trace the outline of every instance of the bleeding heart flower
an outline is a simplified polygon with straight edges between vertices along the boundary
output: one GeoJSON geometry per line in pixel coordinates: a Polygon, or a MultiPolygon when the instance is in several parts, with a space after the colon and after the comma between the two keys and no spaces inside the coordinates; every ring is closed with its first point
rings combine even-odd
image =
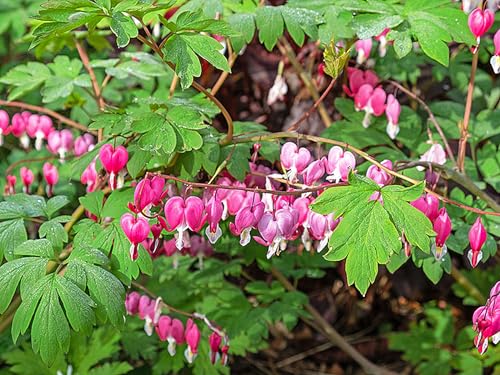
{"type": "Polygon", "coordinates": [[[302,172],[302,175],[304,184],[310,186],[322,178],[325,173],[325,168],[323,160],[317,160],[313,162],[302,172]]]}
{"type": "Polygon", "coordinates": [[[75,156],[80,156],[90,151],[94,148],[94,137],[90,134],[86,133],[81,136],[77,137],[74,143],[74,152],[75,156]]]}
{"type": "Polygon", "coordinates": [[[21,177],[23,184],[23,192],[27,194],[31,193],[30,192],[30,187],[34,180],[34,175],[32,171],[26,167],[21,167],[20,172],[21,177]]]}
{"type": "MultiPolygon", "coordinates": [[[[375,165],[371,165],[367,171],[366,176],[376,182],[380,187],[387,185],[391,182],[392,176],[384,170],[375,165]]],[[[381,162],[383,166],[391,170],[393,166],[391,160],[385,160],[381,162]]]]}
{"type": "Polygon", "coordinates": [[[379,56],[384,58],[387,52],[387,46],[388,42],[387,39],[387,35],[390,31],[390,29],[389,28],[385,28],[379,35],[375,36],[375,41],[376,39],[379,43],[379,48],[378,46],[379,56]]]}
{"type": "Polygon", "coordinates": [[[357,53],[357,58],[356,60],[357,64],[362,64],[369,58],[372,46],[372,38],[368,39],[358,40],[355,44],[355,49],[357,53]]]}
{"type": "Polygon", "coordinates": [[[48,197],[52,196],[53,192],[53,187],[57,184],[59,177],[58,171],[56,167],[48,162],[43,165],[43,175],[45,180],[47,184],[47,187],[46,192],[48,197]]]}
{"type": "Polygon", "coordinates": [[[3,145],[3,139],[4,135],[7,135],[10,131],[9,126],[10,122],[10,118],[7,112],[3,110],[0,110],[0,146],[3,145]]]}
{"type": "Polygon", "coordinates": [[[354,169],[356,165],[356,161],[354,156],[350,151],[345,151],[338,146],[333,146],[330,150],[327,159],[323,159],[325,166],[326,172],[329,176],[327,178],[328,181],[333,181],[337,182],[341,181],[347,181],[348,177],[349,171],[354,169]]]}
{"type": "Polygon", "coordinates": [[[212,333],[209,337],[209,344],[210,350],[209,354],[211,363],[214,364],[217,362],[219,355],[219,351],[222,340],[221,336],[217,333],[216,332],[212,332],[212,333]]]}
{"type": "Polygon", "coordinates": [[[410,203],[416,208],[426,215],[432,223],[436,219],[439,213],[439,202],[438,198],[433,195],[429,194],[425,194],[425,195],[414,201],[410,203]]]}
{"type": "Polygon", "coordinates": [[[490,29],[494,22],[494,14],[490,9],[482,10],[481,8],[477,8],[469,14],[468,23],[469,27],[471,31],[477,39],[477,44],[481,43],[480,42],[480,37],[482,36],[490,29]]]}
{"type": "Polygon", "coordinates": [[[452,227],[451,221],[449,217],[445,208],[441,208],[437,217],[434,221],[433,225],[433,229],[436,233],[435,243],[433,245],[431,249],[437,261],[443,259],[447,252],[447,248],[445,243],[451,233],[452,227]]]}
{"type": "Polygon", "coordinates": [[[136,186],[134,193],[134,208],[137,213],[143,212],[144,210],[149,211],[149,209],[152,205],[156,205],[160,203],[163,195],[163,190],[165,186],[165,179],[159,176],[155,176],[151,178],[146,178],[140,181],[136,186]]]}
{"type": "Polygon", "coordinates": [[[386,129],[387,133],[391,139],[395,139],[400,130],[398,125],[399,121],[399,117],[401,112],[401,107],[397,99],[391,94],[387,97],[387,105],[385,111],[388,122],[386,129]]]}
{"type": "Polygon", "coordinates": [[[141,217],[136,217],[130,213],[126,213],[121,217],[120,224],[125,234],[131,243],[130,251],[130,255],[132,260],[136,260],[138,257],[138,245],[145,240],[148,236],[150,231],[150,227],[149,223],[145,218],[141,217]]]}
{"type": "Polygon", "coordinates": [[[99,153],[99,157],[104,168],[110,175],[109,182],[111,189],[113,190],[121,187],[123,184],[124,169],[128,161],[128,153],[125,147],[121,146],[115,148],[110,144],[104,144],[99,153]]]}
{"type": "Polygon", "coordinates": [[[379,79],[377,75],[373,72],[369,70],[365,71],[356,68],[348,67],[347,70],[348,79],[349,83],[349,88],[345,84],[343,87],[344,92],[351,97],[355,97],[361,87],[366,84],[374,88],[379,83],[379,79]]]}
{"type": "Polygon", "coordinates": [[[47,142],[49,151],[54,154],[59,154],[61,162],[63,162],[66,154],[73,146],[73,135],[70,130],[65,129],[61,131],[52,131],[48,136],[47,142]]]}
{"type": "MultiPolygon", "coordinates": [[[[440,144],[436,143],[431,146],[429,150],[427,151],[421,156],[420,161],[427,162],[436,163],[442,165],[446,163],[446,154],[443,148],[440,144]]],[[[424,167],[418,166],[417,169],[421,171],[425,169],[424,167]]]]}
{"type": "Polygon", "coordinates": [[[86,168],[83,172],[80,179],[81,183],[87,186],[86,191],[88,192],[94,192],[98,184],[98,175],[96,170],[95,161],[92,161],[86,168]]]}
{"type": "Polygon", "coordinates": [[[357,111],[361,110],[365,111],[365,116],[362,123],[365,128],[369,127],[372,115],[379,116],[383,114],[385,110],[386,93],[383,89],[379,87],[375,88],[368,84],[364,84],[359,90],[354,99],[355,104],[355,108],[357,111]]]}
{"type": "Polygon", "coordinates": [[[50,134],[54,131],[53,124],[51,118],[45,115],[40,115],[32,114],[29,118],[26,128],[26,132],[31,138],[35,138],[35,146],[36,150],[41,150],[43,140],[48,138],[50,134]]]}
{"type": "Polygon", "coordinates": [[[483,225],[480,217],[478,217],[472,226],[468,234],[470,244],[471,248],[467,255],[472,267],[476,267],[479,262],[482,258],[482,252],[481,250],[487,238],[487,233],[483,225]]]}
{"type": "Polygon", "coordinates": [[[30,140],[26,132],[26,130],[31,113],[26,111],[14,114],[11,121],[10,131],[15,137],[19,138],[22,147],[26,149],[29,147],[30,140]]]}
{"type": "Polygon", "coordinates": [[[138,313],[139,309],[139,303],[141,296],[138,292],[132,292],[127,294],[125,301],[125,307],[128,315],[135,315],[138,313]]]}
{"type": "Polygon", "coordinates": [[[166,203],[164,208],[167,225],[167,230],[172,231],[177,229],[178,233],[176,235],[177,238],[176,245],[180,251],[183,247],[187,247],[185,243],[184,232],[189,229],[195,232],[198,232],[204,224],[207,217],[204,211],[204,206],[203,202],[199,197],[191,196],[186,199],[178,196],[169,199],[166,203]]]}
{"type": "Polygon", "coordinates": [[[260,200],[250,204],[242,208],[236,215],[234,224],[232,223],[229,224],[229,228],[233,235],[240,235],[240,244],[245,247],[250,241],[251,237],[250,236],[251,229],[256,227],[262,217],[264,213],[265,206],[260,200]]]}
{"type": "Polygon", "coordinates": [[[185,351],[185,357],[188,363],[192,363],[197,355],[198,347],[200,340],[201,335],[199,330],[197,326],[192,319],[189,319],[186,324],[185,337],[186,342],[188,346],[185,351]]]}
{"type": "Polygon", "coordinates": [[[12,175],[7,175],[6,178],[6,182],[4,194],[7,195],[11,195],[15,194],[15,187],[17,179],[16,176],[12,175]]]}
{"type": "Polygon", "coordinates": [[[287,171],[287,177],[290,181],[294,181],[297,175],[303,172],[308,165],[311,159],[311,155],[308,149],[301,147],[300,149],[295,143],[287,142],[282,146],[280,156],[280,160],[282,165],[287,171]]]}
{"type": "Polygon", "coordinates": [[[219,224],[221,220],[224,211],[224,207],[222,202],[217,198],[217,194],[214,194],[208,201],[205,206],[205,209],[207,213],[207,217],[208,225],[205,232],[207,237],[212,244],[216,243],[221,236],[222,235],[222,231],[219,224]]]}

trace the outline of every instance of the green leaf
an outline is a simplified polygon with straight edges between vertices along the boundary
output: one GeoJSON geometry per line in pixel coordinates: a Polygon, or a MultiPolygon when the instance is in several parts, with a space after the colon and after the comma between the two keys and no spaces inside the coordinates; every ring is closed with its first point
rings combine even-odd
{"type": "Polygon", "coordinates": [[[231,43],[236,53],[239,53],[244,47],[246,45],[251,42],[254,36],[255,32],[255,20],[253,14],[237,13],[230,14],[227,20],[231,26],[239,35],[231,37],[231,43]]]}
{"type": "Polygon", "coordinates": [[[360,39],[367,39],[378,35],[383,32],[387,28],[393,28],[397,26],[403,22],[403,18],[398,15],[376,14],[363,14],[356,16],[353,22],[353,27],[357,34],[360,39]]]}
{"type": "Polygon", "coordinates": [[[272,50],[276,43],[279,37],[283,34],[284,30],[284,23],[280,8],[279,7],[265,6],[258,9],[256,13],[256,24],[259,31],[259,41],[265,45],[266,49],[272,50]]]}
{"type": "Polygon", "coordinates": [[[320,14],[314,11],[307,9],[290,7],[288,6],[279,7],[287,29],[287,30],[296,44],[302,46],[304,42],[305,33],[313,39],[318,39],[318,29],[317,25],[323,22],[323,20],[320,14]]]}
{"type": "Polygon", "coordinates": [[[134,189],[130,188],[125,188],[113,191],[109,196],[104,205],[101,214],[102,218],[108,217],[116,219],[120,219],[122,215],[128,211],[127,206],[128,202],[134,201],[133,200],[134,189]]]}
{"type": "Polygon", "coordinates": [[[412,28],[412,33],[417,39],[424,53],[433,59],[445,66],[448,66],[449,62],[449,51],[447,43],[451,41],[451,38],[448,32],[444,29],[432,23],[425,19],[414,19],[410,21],[412,28]]]}
{"type": "Polygon", "coordinates": [[[69,204],[70,200],[65,196],[60,195],[62,196],[56,196],[50,199],[46,202],[46,207],[45,211],[46,213],[48,218],[51,218],[53,214],[54,214],[62,208],[69,204]]]}
{"type": "Polygon", "coordinates": [[[331,261],[338,261],[346,258],[346,273],[349,286],[354,284],[361,294],[365,295],[369,285],[374,282],[378,271],[378,264],[386,264],[389,260],[390,256],[401,248],[401,244],[398,233],[388,214],[377,200],[359,205],[345,215],[329,241],[330,249],[324,258],[331,261]]]}
{"type": "Polygon", "coordinates": [[[44,239],[40,239],[38,240],[28,240],[24,242],[17,246],[14,250],[14,255],[19,256],[32,256],[41,257],[45,258],[50,259],[54,258],[54,252],[51,241],[44,239]]]}
{"type": "Polygon", "coordinates": [[[59,221],[55,220],[50,220],[45,222],[40,226],[39,230],[39,234],[41,238],[47,238],[52,244],[56,248],[60,250],[63,248],[64,243],[68,242],[68,234],[65,230],[63,226],[59,221]]]}
{"type": "Polygon", "coordinates": [[[79,201],[84,207],[87,210],[99,218],[101,217],[101,213],[103,206],[104,194],[101,190],[89,193],[88,192],[85,196],[79,197],[79,201]]]}
{"type": "Polygon", "coordinates": [[[132,178],[136,178],[144,168],[151,158],[151,153],[140,149],[136,149],[133,153],[130,159],[127,164],[127,170],[132,178]]]}
{"type": "Polygon", "coordinates": [[[40,87],[51,75],[50,71],[46,65],[38,62],[29,62],[25,65],[19,65],[12,69],[4,76],[0,80],[0,82],[12,87],[9,91],[8,100],[15,100],[40,87]]]}
{"type": "Polygon", "coordinates": [[[316,212],[324,215],[334,213],[335,219],[341,216],[345,213],[351,211],[354,207],[367,204],[370,197],[375,191],[379,190],[379,187],[371,180],[365,177],[351,173],[350,172],[349,179],[350,186],[341,186],[328,189],[324,192],[315,200],[311,206],[311,209],[316,212]]]}
{"type": "Polygon", "coordinates": [[[180,36],[186,43],[195,53],[203,58],[215,67],[221,70],[229,72],[230,68],[227,60],[224,55],[220,52],[222,48],[221,44],[216,40],[210,36],[199,34],[186,34],[180,36]]]}
{"type": "Polygon", "coordinates": [[[3,314],[8,307],[13,297],[20,282],[22,286],[21,289],[25,290],[27,287],[31,288],[35,281],[44,276],[46,266],[49,260],[35,257],[24,257],[3,264],[0,268],[0,288],[2,292],[0,295],[0,314],[3,314]]]}
{"type": "Polygon", "coordinates": [[[111,22],[110,26],[111,30],[117,37],[116,41],[118,48],[126,47],[129,43],[131,38],[134,38],[138,36],[138,30],[135,24],[131,18],[127,16],[120,12],[114,12],[111,18],[111,22]]]}
{"type": "Polygon", "coordinates": [[[11,260],[13,257],[13,252],[15,247],[20,244],[27,240],[27,233],[22,219],[15,219],[2,222],[0,222],[0,260],[4,255],[7,260],[11,260]]]}
{"type": "Polygon", "coordinates": [[[413,47],[412,40],[409,31],[402,32],[393,30],[388,34],[388,39],[394,41],[393,47],[397,55],[400,59],[404,57],[410,53],[413,47]]]}
{"type": "Polygon", "coordinates": [[[169,38],[164,47],[165,59],[171,62],[175,65],[175,72],[179,77],[182,89],[185,89],[192,85],[193,77],[199,77],[201,74],[201,65],[199,59],[193,50],[189,46],[184,39],[177,35],[174,35],[169,38]]]}

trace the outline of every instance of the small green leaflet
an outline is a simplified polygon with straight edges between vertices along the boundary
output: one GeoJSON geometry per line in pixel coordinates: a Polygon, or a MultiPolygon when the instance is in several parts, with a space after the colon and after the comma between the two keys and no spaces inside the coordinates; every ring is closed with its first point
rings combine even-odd
{"type": "Polygon", "coordinates": [[[407,188],[395,185],[381,188],[370,179],[350,173],[349,178],[349,186],[342,186],[328,189],[318,197],[311,207],[314,211],[323,214],[333,213],[336,218],[342,216],[342,219],[329,241],[329,251],[324,258],[331,261],[339,261],[346,258],[346,272],[349,285],[354,284],[359,291],[364,295],[378,273],[378,265],[388,263],[392,255],[398,253],[402,249],[401,236],[404,234],[408,242],[413,246],[419,248],[426,253],[431,252],[429,247],[433,233],[431,222],[423,214],[408,203],[421,195],[423,191],[423,183],[407,188]],[[371,200],[372,194],[381,194],[383,205],[377,200],[371,200]]]}
{"type": "Polygon", "coordinates": [[[126,47],[129,43],[131,38],[137,37],[138,33],[137,27],[131,17],[127,16],[120,12],[114,12],[111,18],[111,22],[110,26],[111,30],[116,36],[116,42],[118,47],[121,48],[126,47]]]}

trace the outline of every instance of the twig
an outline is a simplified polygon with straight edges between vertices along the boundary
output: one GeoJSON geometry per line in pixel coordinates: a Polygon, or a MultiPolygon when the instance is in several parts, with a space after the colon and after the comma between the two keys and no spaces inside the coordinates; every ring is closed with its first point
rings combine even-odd
{"type": "MultiPolygon", "coordinates": [[[[314,320],[322,329],[330,340],[338,347],[347,354],[362,367],[362,368],[367,374],[382,375],[396,375],[391,371],[381,368],[370,361],[359,352],[340,335],[335,329],[311,304],[307,303],[304,308],[313,316],[314,320]]],[[[283,285],[289,292],[294,292],[297,290],[284,275],[277,269],[273,267],[271,270],[273,277],[283,285]]]]}
{"type": "Polygon", "coordinates": [[[90,130],[84,125],[77,122],[58,113],[47,108],[42,107],[22,102],[16,101],[10,101],[0,100],[0,106],[19,108],[31,111],[42,113],[47,115],[71,127],[79,130],[85,132],[93,133],[95,136],[96,132],[90,130]]]}
{"type": "Polygon", "coordinates": [[[417,161],[413,161],[409,162],[405,162],[401,167],[394,168],[398,171],[411,168],[418,166],[429,168],[440,171],[442,176],[446,179],[452,180],[459,184],[466,189],[472,194],[486,202],[487,205],[496,212],[500,212],[500,204],[497,203],[495,199],[488,194],[483,190],[478,187],[469,177],[456,171],[439,164],[427,162],[417,161]]]}
{"type": "MultiPolygon", "coordinates": [[[[95,100],[98,105],[101,112],[103,112],[105,108],[105,104],[95,73],[90,63],[88,55],[85,49],[81,43],[77,40],[75,40],[75,45],[81,60],[90,77],[94,93],[95,100]]],[[[103,130],[101,127],[98,131],[98,142],[101,142],[103,138],[103,130]]]]}
{"type": "Polygon", "coordinates": [[[11,173],[13,169],[19,165],[24,165],[35,162],[40,162],[45,161],[52,160],[57,158],[57,156],[53,155],[44,157],[37,158],[25,159],[19,160],[9,165],[4,174],[7,176],[11,173]]]}
{"type": "Polygon", "coordinates": [[[306,120],[318,107],[323,101],[324,99],[332,89],[333,88],[336,81],[332,79],[330,83],[321,96],[316,101],[312,107],[306,112],[293,124],[286,130],[290,132],[297,130],[300,126],[302,122],[306,120]]]}
{"type": "Polygon", "coordinates": [[[388,82],[392,85],[397,88],[408,96],[417,101],[428,114],[429,119],[436,129],[442,140],[445,146],[448,156],[453,162],[457,166],[457,162],[454,156],[453,152],[445,135],[441,127],[430,108],[425,102],[425,101],[408,89],[397,82],[390,80],[388,82]]]}
{"type": "MultiPolygon", "coordinates": [[[[233,139],[233,143],[238,143],[259,142],[265,140],[288,138],[302,139],[317,143],[325,143],[339,146],[349,150],[357,154],[372,164],[383,170],[389,174],[400,179],[408,182],[414,185],[421,183],[421,181],[416,180],[390,169],[383,165],[367,153],[357,148],[346,143],[321,137],[290,132],[277,132],[274,133],[248,137],[236,137],[233,139]]],[[[437,193],[430,189],[426,188],[424,190],[428,193],[436,197],[443,202],[457,206],[463,209],[483,215],[500,216],[500,212],[492,212],[480,210],[476,208],[464,205],[462,203],[451,200],[437,193]]]]}
{"type": "Polygon", "coordinates": [[[458,165],[458,170],[463,173],[464,171],[464,167],[465,157],[468,139],[469,135],[468,131],[469,123],[472,107],[472,103],[476,72],[478,63],[479,55],[479,51],[476,51],[473,56],[471,70],[470,78],[469,82],[467,95],[464,116],[463,121],[460,128],[461,132],[461,135],[459,143],[458,157],[457,161],[458,165]]]}
{"type": "MultiPolygon", "coordinates": [[[[278,47],[281,53],[288,58],[293,67],[299,75],[304,84],[310,93],[314,100],[318,100],[320,96],[315,86],[309,76],[305,71],[300,63],[297,58],[292,48],[285,37],[280,38],[280,43],[278,43],[278,47]]],[[[318,106],[318,111],[323,122],[325,127],[329,127],[333,122],[322,102],[318,106]]]]}

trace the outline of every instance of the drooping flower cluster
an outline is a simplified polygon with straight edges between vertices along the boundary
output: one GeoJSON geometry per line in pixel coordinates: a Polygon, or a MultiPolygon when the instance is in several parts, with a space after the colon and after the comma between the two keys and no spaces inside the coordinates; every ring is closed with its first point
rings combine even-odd
{"type": "MultiPolygon", "coordinates": [[[[155,331],[160,341],[168,343],[167,349],[170,355],[174,356],[177,350],[177,346],[186,344],[184,355],[188,362],[192,363],[198,354],[198,349],[201,338],[201,333],[195,322],[190,318],[187,320],[185,326],[181,320],[162,314],[162,302],[161,298],[154,300],[145,295],[141,295],[136,292],[132,292],[126,295],[125,306],[128,315],[140,317],[139,318],[144,321],[144,329],[147,335],[151,336],[155,331]]],[[[212,332],[208,339],[210,350],[210,359],[213,365],[219,359],[224,366],[227,362],[229,346],[226,334],[222,336],[218,332],[211,327],[212,332]]]]}
{"type": "Polygon", "coordinates": [[[447,240],[451,233],[452,227],[451,221],[445,207],[439,208],[439,202],[438,198],[431,194],[426,193],[426,194],[411,203],[416,208],[426,215],[433,224],[433,229],[436,233],[435,241],[432,245],[431,250],[436,260],[442,260],[447,252],[446,240],[447,240]]]}
{"type": "Polygon", "coordinates": [[[343,87],[346,94],[354,98],[354,104],[357,111],[364,111],[365,115],[363,122],[363,126],[367,129],[370,125],[372,116],[379,117],[385,113],[387,120],[386,132],[391,139],[395,139],[399,131],[399,120],[401,109],[399,102],[393,94],[388,95],[379,84],[379,79],[376,74],[370,71],[364,71],[354,68],[348,68],[347,71],[349,85],[343,87]]]}
{"type": "Polygon", "coordinates": [[[475,311],[472,318],[473,324],[473,328],[477,333],[474,343],[480,354],[484,354],[488,347],[490,337],[495,345],[500,341],[500,282],[497,282],[491,290],[490,295],[485,305],[478,308],[475,311]]]}
{"type": "MultiPolygon", "coordinates": [[[[357,54],[356,61],[360,65],[364,63],[369,59],[373,45],[373,41],[370,37],[369,39],[365,39],[359,40],[355,43],[354,47],[357,54]]],[[[373,38],[379,43],[378,47],[379,57],[385,57],[387,50],[387,45],[392,42],[388,41],[387,36],[391,29],[386,28],[378,35],[373,38]]]]}

